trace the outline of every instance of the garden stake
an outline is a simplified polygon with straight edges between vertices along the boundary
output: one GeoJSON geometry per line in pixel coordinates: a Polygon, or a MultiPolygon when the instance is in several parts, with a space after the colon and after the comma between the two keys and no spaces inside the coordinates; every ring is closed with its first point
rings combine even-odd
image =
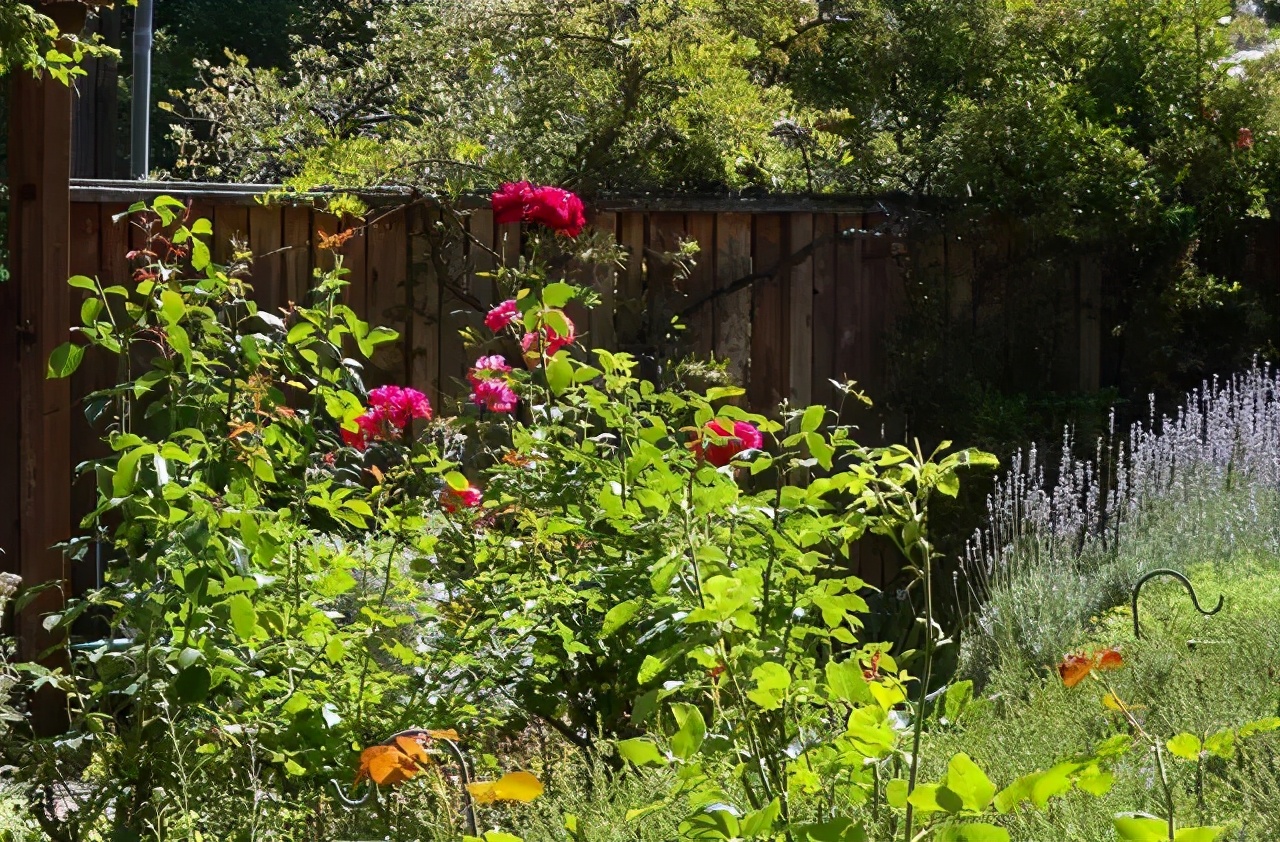
{"type": "Polygon", "coordinates": [[[1140,591],[1143,585],[1151,579],[1162,576],[1172,577],[1180,582],[1188,592],[1196,610],[1205,616],[1210,616],[1215,614],[1223,608],[1224,598],[1221,594],[1216,606],[1210,610],[1204,609],[1200,604],[1193,586],[1187,577],[1178,571],[1167,569],[1158,569],[1149,572],[1142,576],[1133,587],[1131,605],[1135,639],[1141,639],[1138,609],[1138,603],[1140,591]]]}

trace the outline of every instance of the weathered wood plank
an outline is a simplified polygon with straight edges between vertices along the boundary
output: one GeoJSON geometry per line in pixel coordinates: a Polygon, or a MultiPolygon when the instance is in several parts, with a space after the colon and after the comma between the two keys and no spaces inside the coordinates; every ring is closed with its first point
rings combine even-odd
{"type": "Polygon", "coordinates": [[[715,321],[715,355],[727,361],[727,372],[734,382],[745,387],[748,379],[752,345],[752,289],[748,287],[732,292],[726,292],[734,284],[752,273],[752,221],[749,214],[727,213],[717,216],[716,235],[715,277],[717,294],[714,317],[715,321]]]}
{"type": "Polygon", "coordinates": [[[676,287],[677,268],[673,256],[678,250],[685,235],[685,219],[682,213],[650,213],[649,220],[649,241],[646,249],[645,272],[647,311],[647,346],[649,354],[666,354],[665,339],[668,333],[671,315],[680,308],[681,296],[676,287]]]}
{"type": "Polygon", "coordinates": [[[643,346],[645,339],[645,277],[644,254],[646,239],[647,217],[642,213],[626,213],[619,216],[619,242],[628,255],[626,265],[619,278],[616,296],[615,332],[620,350],[633,350],[643,346]]]}
{"type": "Polygon", "coordinates": [[[453,211],[428,211],[433,230],[430,235],[431,277],[439,289],[439,335],[438,386],[442,407],[446,397],[456,397],[460,392],[470,360],[460,331],[467,326],[475,329],[481,326],[483,316],[467,299],[471,297],[473,276],[467,272],[465,262],[465,229],[453,211]]]}
{"type": "Polygon", "coordinates": [[[857,358],[858,340],[863,329],[861,321],[864,317],[861,300],[863,280],[863,245],[865,238],[856,232],[863,227],[862,215],[840,214],[837,218],[837,229],[841,234],[836,251],[836,331],[833,366],[834,378],[842,382],[851,379],[857,379],[861,373],[861,361],[857,358]]]}
{"type": "Polygon", "coordinates": [[[252,277],[255,300],[263,312],[274,312],[288,303],[284,289],[284,254],[281,249],[283,232],[283,213],[280,207],[263,206],[249,209],[249,245],[253,254],[252,277]]]}
{"type": "Polygon", "coordinates": [[[773,412],[784,397],[789,395],[789,370],[787,358],[789,347],[787,335],[787,309],[789,298],[784,280],[785,268],[781,263],[786,247],[781,215],[777,214],[756,215],[753,248],[755,265],[760,273],[771,273],[754,282],[752,289],[752,324],[750,370],[748,393],[750,403],[756,410],[773,412]]]}
{"type": "MultiPolygon", "coordinates": [[[[591,312],[588,320],[589,344],[592,348],[615,350],[617,346],[614,325],[614,312],[616,305],[616,294],[617,274],[616,267],[595,265],[592,269],[588,281],[600,296],[600,302],[591,312]]],[[[614,212],[592,212],[589,216],[589,225],[593,228],[608,233],[616,239],[618,218],[614,212]]]]}
{"type": "Polygon", "coordinates": [[[213,217],[213,236],[212,249],[214,262],[225,265],[232,260],[237,248],[242,244],[247,245],[249,241],[249,208],[244,206],[228,205],[215,205],[213,217]]]}
{"type": "Polygon", "coordinates": [[[286,207],[283,212],[282,248],[284,249],[284,291],[288,301],[302,303],[306,301],[306,295],[310,286],[313,266],[311,246],[312,230],[311,209],[303,207],[286,207]]]}
{"type": "Polygon", "coordinates": [[[704,359],[708,358],[714,349],[715,333],[715,306],[711,299],[715,286],[715,215],[708,213],[692,213],[686,215],[687,236],[699,244],[699,252],[685,285],[686,293],[686,323],[690,333],[689,346],[698,357],[704,359]]]}
{"type": "MultiPolygon", "coordinates": [[[[430,230],[439,212],[417,207],[407,212],[413,214],[407,229],[411,234],[406,247],[409,251],[409,268],[412,273],[408,304],[409,320],[407,324],[391,325],[402,332],[402,342],[398,344],[409,357],[408,384],[426,394],[439,411],[444,412],[441,390],[442,296],[440,279],[436,269],[430,230]]],[[[379,296],[386,294],[387,290],[377,289],[386,270],[372,271],[375,254],[382,260],[379,245],[383,236],[390,236],[390,229],[375,229],[378,233],[370,242],[371,279],[375,285],[371,290],[371,297],[376,289],[379,296]]]]}
{"type": "Polygon", "coordinates": [[[813,255],[813,284],[812,319],[813,333],[811,345],[811,401],[831,407],[835,406],[835,394],[830,382],[834,375],[834,354],[836,329],[836,218],[834,214],[814,214],[814,241],[816,245],[813,255]]]}
{"type": "MultiPolygon", "coordinates": [[[[401,341],[384,344],[376,350],[368,372],[370,384],[385,383],[403,384],[410,381],[406,348],[408,267],[407,211],[402,209],[373,218],[369,224],[368,269],[370,282],[368,292],[369,322],[388,327],[401,333],[401,341]]],[[[438,334],[434,345],[418,345],[416,350],[434,360],[438,352],[438,334]]],[[[419,377],[417,389],[427,384],[419,377]]]]}
{"type": "MultiPolygon", "coordinates": [[[[789,341],[789,399],[793,406],[806,406],[811,402],[812,394],[814,302],[814,258],[810,256],[791,267],[789,280],[790,288],[788,337],[789,341]]],[[[809,214],[791,214],[788,219],[790,228],[789,248],[794,253],[814,242],[814,217],[809,214]]]]}

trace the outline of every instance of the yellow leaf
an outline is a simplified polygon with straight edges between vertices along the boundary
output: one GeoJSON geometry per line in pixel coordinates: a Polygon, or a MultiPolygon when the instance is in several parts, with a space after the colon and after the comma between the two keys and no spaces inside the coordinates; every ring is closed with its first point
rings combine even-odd
{"type": "Polygon", "coordinates": [[[1102,704],[1106,709],[1123,713],[1128,711],[1141,710],[1145,706],[1137,705],[1132,705],[1125,703],[1121,700],[1113,693],[1107,693],[1102,700],[1102,704]]]}
{"type": "Polygon", "coordinates": [[[432,738],[450,740],[454,742],[461,742],[462,739],[455,729],[447,729],[445,730],[427,730],[427,734],[432,738]]]}
{"type": "Polygon", "coordinates": [[[544,788],[541,782],[531,773],[520,771],[506,774],[496,782],[480,782],[468,784],[468,789],[476,804],[487,804],[499,801],[508,801],[531,802],[543,793],[544,788]]]}

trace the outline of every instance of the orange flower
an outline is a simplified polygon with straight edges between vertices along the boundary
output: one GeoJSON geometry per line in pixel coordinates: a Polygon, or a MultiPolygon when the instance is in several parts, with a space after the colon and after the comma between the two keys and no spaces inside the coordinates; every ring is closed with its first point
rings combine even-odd
{"type": "Polygon", "coordinates": [[[1117,669],[1123,666],[1124,662],[1121,654],[1116,648],[1108,648],[1096,652],[1094,656],[1095,664],[1095,668],[1101,670],[1108,670],[1117,669]]]}
{"type": "Polygon", "coordinates": [[[1088,675],[1092,668],[1092,663],[1090,659],[1082,655],[1073,653],[1065,656],[1064,660],[1060,663],[1058,669],[1064,685],[1069,688],[1076,686],[1088,675]]]}
{"type": "Polygon", "coordinates": [[[1111,670],[1121,668],[1124,663],[1121,653],[1116,648],[1106,648],[1094,652],[1092,656],[1076,653],[1067,654],[1057,668],[1065,686],[1069,688],[1077,685],[1094,670],[1111,670]]]}

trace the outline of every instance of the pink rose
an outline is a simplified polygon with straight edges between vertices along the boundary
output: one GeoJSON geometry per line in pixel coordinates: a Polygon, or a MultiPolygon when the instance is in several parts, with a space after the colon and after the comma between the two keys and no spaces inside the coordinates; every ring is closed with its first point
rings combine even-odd
{"type": "Polygon", "coordinates": [[[383,413],[388,420],[397,428],[402,430],[415,418],[431,419],[432,413],[429,401],[423,393],[415,389],[390,385],[376,388],[369,393],[369,406],[383,413]]]}
{"type": "Polygon", "coordinates": [[[509,413],[514,411],[519,398],[504,377],[491,379],[473,380],[473,389],[470,400],[475,404],[491,411],[501,413],[509,413]]]}
{"type": "Polygon", "coordinates": [[[495,333],[504,329],[520,315],[517,303],[513,298],[501,303],[489,311],[485,317],[485,323],[488,328],[495,333]]]}
{"type": "Polygon", "coordinates": [[[440,494],[440,504],[448,513],[456,513],[459,508],[479,508],[483,501],[482,492],[471,484],[465,489],[461,491],[448,487],[440,494]]]}

